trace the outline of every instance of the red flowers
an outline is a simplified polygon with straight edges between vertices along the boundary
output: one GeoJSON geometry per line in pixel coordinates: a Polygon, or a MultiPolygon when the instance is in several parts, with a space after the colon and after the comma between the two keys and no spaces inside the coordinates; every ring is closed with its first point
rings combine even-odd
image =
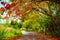
{"type": "Polygon", "coordinates": [[[31,4],[28,5],[31,6],[32,6],[32,2],[31,4]]]}
{"type": "Polygon", "coordinates": [[[12,10],[8,10],[7,13],[7,15],[10,15],[12,12],[12,10]]]}
{"type": "Polygon", "coordinates": [[[10,4],[6,4],[5,8],[8,9],[12,6],[10,4]]]}
{"type": "Polygon", "coordinates": [[[2,7],[1,6],[0,11],[4,11],[5,9],[6,8],[2,7]]]}
{"type": "Polygon", "coordinates": [[[16,2],[13,2],[10,4],[12,8],[14,6],[16,5],[16,2]]]}
{"type": "Polygon", "coordinates": [[[1,2],[1,4],[5,5],[5,8],[8,9],[13,5],[11,4],[6,3],[8,2],[1,2]]]}
{"type": "Polygon", "coordinates": [[[14,14],[19,15],[20,14],[20,10],[16,10],[15,12],[17,13],[14,14]]]}
{"type": "Polygon", "coordinates": [[[21,14],[22,16],[20,17],[25,18],[26,16],[26,14],[21,14]]]}

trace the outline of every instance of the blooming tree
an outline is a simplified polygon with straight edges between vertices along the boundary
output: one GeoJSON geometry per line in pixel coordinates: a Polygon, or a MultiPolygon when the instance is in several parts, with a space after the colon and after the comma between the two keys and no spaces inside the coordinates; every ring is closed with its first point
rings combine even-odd
{"type": "MultiPolygon", "coordinates": [[[[60,19],[59,18],[60,18],[60,14],[58,13],[58,10],[59,8],[58,8],[59,6],[56,6],[56,3],[58,5],[58,1],[55,0],[53,1],[50,0],[29,0],[27,1],[27,0],[10,0],[11,2],[1,2],[1,4],[3,4],[4,5],[4,7],[0,7],[0,18],[2,18],[7,20],[12,20],[15,19],[15,20],[21,20],[24,21],[24,20],[30,19],[28,17],[31,17],[33,19],[36,18],[35,20],[39,17],[42,16],[42,18],[41,19],[48,16],[49,18],[46,19],[49,19],[48,21],[50,21],[51,20],[51,25],[46,21],[47,24],[43,26],[47,26],[49,30],[51,31],[51,29],[55,32],[57,26],[60,26],[60,21],[59,21],[60,19]],[[30,14],[30,12],[35,11],[33,12],[33,15],[29,15],[30,14]],[[53,27],[50,29],[51,26],[53,27]],[[5,14],[5,16],[2,15],[5,14]],[[34,12],[36,13],[35,15],[34,12]],[[46,16],[43,16],[46,15],[46,16]],[[42,1],[44,1],[42,2],[42,1]],[[57,14],[58,13],[58,14],[57,14]],[[49,27],[48,26],[49,26],[49,27]]],[[[45,20],[43,19],[43,23],[45,20]]],[[[28,20],[29,22],[27,23],[28,24],[30,21],[28,20]]],[[[38,25],[39,26],[40,24],[38,25]]],[[[36,23],[37,24],[37,22],[36,23]]],[[[39,20],[40,21],[40,20],[39,20]]],[[[24,23],[23,23],[24,24],[24,23]]],[[[25,26],[25,25],[24,25],[25,26]]],[[[35,26],[35,25],[34,25],[35,26]]],[[[57,33],[57,32],[56,33],[57,33]]]]}

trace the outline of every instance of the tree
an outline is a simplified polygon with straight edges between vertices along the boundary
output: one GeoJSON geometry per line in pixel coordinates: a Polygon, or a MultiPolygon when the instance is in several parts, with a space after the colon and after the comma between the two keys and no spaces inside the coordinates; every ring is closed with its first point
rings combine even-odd
{"type": "MultiPolygon", "coordinates": [[[[51,24],[49,25],[49,24],[45,24],[48,25],[48,28],[53,30],[54,33],[55,32],[57,26],[60,26],[60,21],[59,22],[60,18],[59,17],[60,17],[59,11],[60,12],[60,7],[59,6],[60,6],[59,0],[28,0],[28,1],[27,0],[10,0],[12,2],[8,3],[8,2],[1,2],[1,4],[3,4],[5,6],[0,8],[2,10],[0,10],[2,12],[6,11],[8,13],[6,13],[6,16],[2,18],[9,19],[9,18],[12,18],[12,21],[13,19],[19,19],[19,20],[22,20],[24,22],[24,20],[27,20],[27,18],[26,17],[29,17],[27,16],[30,12],[35,11],[35,12],[39,12],[39,16],[41,12],[42,14],[49,16],[51,21],[51,24]],[[54,12],[53,12],[53,9],[56,10],[56,12],[54,16],[54,12]],[[44,7],[47,7],[47,8],[44,8],[44,7]],[[52,26],[52,28],[50,28],[52,26]],[[53,6],[53,7],[50,6],[53,6]],[[58,5],[56,6],[56,5],[58,5]],[[53,8],[53,7],[55,7],[53,8]],[[13,17],[13,18],[12,18],[13,17]]],[[[1,14],[2,15],[2,14],[1,14]]]]}

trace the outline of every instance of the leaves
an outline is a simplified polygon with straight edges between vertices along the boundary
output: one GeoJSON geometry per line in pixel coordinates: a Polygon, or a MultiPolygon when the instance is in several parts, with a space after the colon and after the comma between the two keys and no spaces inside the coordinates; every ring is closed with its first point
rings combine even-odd
{"type": "Polygon", "coordinates": [[[9,27],[1,26],[0,33],[0,37],[1,39],[5,38],[9,38],[14,37],[18,35],[22,35],[21,31],[19,30],[21,29],[16,29],[12,27],[9,27]]]}
{"type": "MultiPolygon", "coordinates": [[[[55,18],[57,13],[57,8],[55,6],[57,6],[53,3],[51,1],[44,0],[42,2],[38,0],[29,0],[27,1],[27,0],[10,0],[10,2],[9,3],[6,3],[6,2],[1,2],[1,4],[6,4],[4,5],[5,6],[0,8],[1,13],[3,12],[6,11],[7,14],[6,14],[6,16],[4,17],[4,19],[8,20],[10,17],[16,18],[16,19],[21,18],[21,23],[17,23],[17,21],[11,21],[11,24],[9,26],[12,27],[13,30],[11,31],[12,32],[11,35],[9,35],[10,33],[6,33],[6,35],[4,34],[5,37],[7,36],[8,37],[14,36],[15,34],[19,34],[20,33],[19,30],[17,30],[17,29],[19,29],[19,28],[25,28],[27,31],[34,31],[34,32],[39,32],[39,33],[47,33],[48,34],[51,33],[51,31],[48,30],[52,29],[52,32],[55,26],[53,26],[53,24],[55,25],[54,22],[56,22],[56,20],[55,20],[56,18],[55,18]],[[14,34],[14,33],[16,33],[14,34]],[[21,23],[22,23],[22,24],[21,23]],[[16,29],[16,30],[15,30],[16,29]],[[12,31],[13,31],[13,32],[12,31]],[[18,32],[17,32],[18,31],[18,32]],[[49,31],[49,32],[48,31],[49,31]],[[7,35],[8,34],[8,35],[7,35]]],[[[52,1],[57,2],[56,0],[52,0],[52,1]]],[[[58,32],[56,32],[56,34],[59,34],[58,32]]],[[[53,35],[55,32],[52,33],[53,35]]],[[[57,29],[59,30],[58,28],[57,29]]],[[[1,14],[1,15],[3,15],[1,14]]],[[[13,19],[14,20],[14,19],[13,19]]],[[[20,19],[19,19],[20,20],[20,19]]],[[[8,23],[9,24],[9,23],[8,23]]],[[[56,23],[57,24],[57,23],[56,23]]],[[[7,25],[8,26],[8,25],[7,25]]],[[[8,30],[9,31],[9,30],[8,30]]],[[[57,31],[57,30],[56,30],[57,31]]]]}
{"type": "Polygon", "coordinates": [[[13,2],[15,0],[10,0],[8,1],[13,2]]]}
{"type": "Polygon", "coordinates": [[[52,0],[54,1],[50,0],[49,1],[53,2],[60,3],[60,0],[52,0]]]}

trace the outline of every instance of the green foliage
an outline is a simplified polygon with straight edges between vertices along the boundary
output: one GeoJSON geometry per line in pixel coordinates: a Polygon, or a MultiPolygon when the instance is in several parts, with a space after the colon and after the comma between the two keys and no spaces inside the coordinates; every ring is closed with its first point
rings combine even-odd
{"type": "Polygon", "coordinates": [[[1,19],[2,19],[1,15],[0,18],[1,19]]]}
{"type": "Polygon", "coordinates": [[[1,1],[2,0],[0,0],[0,1],[1,1]]]}
{"type": "Polygon", "coordinates": [[[13,2],[15,0],[10,0],[8,1],[13,2]]]}
{"type": "MultiPolygon", "coordinates": [[[[49,16],[47,15],[46,14],[48,13],[49,15],[50,9],[49,11],[48,5],[41,7],[46,10],[44,11],[47,11],[47,13],[45,14],[38,12],[39,11],[34,10],[27,14],[25,18],[22,18],[21,22],[17,23],[19,22],[12,20],[10,24],[8,22],[2,26],[6,27],[0,30],[0,39],[3,38],[8,38],[13,37],[17,35],[21,35],[22,34],[20,30],[20,28],[24,29],[24,30],[33,32],[44,33],[54,35],[60,37],[60,26],[57,26],[53,32],[53,26],[50,25],[54,25],[53,24],[49,16]]],[[[57,14],[57,10],[55,5],[51,3],[50,6],[50,8],[52,12],[51,16],[52,15],[56,20],[58,16],[55,14],[57,14]]],[[[57,0],[51,0],[49,1],[59,3],[59,1],[57,0]]],[[[37,5],[35,4],[34,3],[33,8],[37,8],[37,5]]],[[[10,0],[10,2],[13,2],[15,0],[10,0]]],[[[3,12],[0,12],[0,14],[3,14],[3,12]]],[[[0,20],[2,18],[0,15],[0,20]]],[[[44,10],[42,10],[43,13],[44,10]]],[[[43,3],[43,5],[44,5],[44,4],[43,3]]],[[[59,16],[60,16],[60,15],[59,14],[59,16]]]]}
{"type": "Polygon", "coordinates": [[[54,34],[58,37],[60,37],[60,26],[57,26],[56,30],[56,34],[54,34]]]}
{"type": "Polygon", "coordinates": [[[18,35],[22,35],[21,31],[19,30],[21,29],[16,29],[12,27],[4,27],[6,28],[1,28],[0,31],[0,39],[6,38],[10,38],[18,35]]]}
{"type": "Polygon", "coordinates": [[[25,30],[34,32],[45,33],[47,32],[47,29],[45,25],[50,23],[51,19],[50,21],[50,17],[46,16],[47,15],[36,13],[37,12],[32,12],[25,17],[28,19],[25,19],[22,25],[22,28],[25,30]],[[43,20],[43,18],[44,18],[44,19],[43,20]]]}
{"type": "Polygon", "coordinates": [[[22,22],[19,22],[12,20],[10,24],[10,26],[12,26],[14,28],[21,28],[22,26],[22,22]]]}
{"type": "Polygon", "coordinates": [[[15,33],[17,35],[22,35],[21,31],[17,29],[15,33]]]}
{"type": "MultiPolygon", "coordinates": [[[[60,38],[60,26],[57,26],[54,31],[51,31],[50,34],[51,35],[55,36],[60,38]]],[[[51,26],[50,28],[52,28],[51,26]]]]}
{"type": "Polygon", "coordinates": [[[18,28],[21,28],[22,26],[22,22],[19,22],[18,24],[18,28]]]}
{"type": "Polygon", "coordinates": [[[48,0],[52,2],[60,3],[60,0],[48,0]]]}
{"type": "Polygon", "coordinates": [[[0,32],[0,40],[2,40],[3,36],[3,33],[5,32],[1,31],[0,32]]]}
{"type": "Polygon", "coordinates": [[[11,23],[11,25],[16,25],[17,23],[17,21],[12,20],[11,23]]]}

